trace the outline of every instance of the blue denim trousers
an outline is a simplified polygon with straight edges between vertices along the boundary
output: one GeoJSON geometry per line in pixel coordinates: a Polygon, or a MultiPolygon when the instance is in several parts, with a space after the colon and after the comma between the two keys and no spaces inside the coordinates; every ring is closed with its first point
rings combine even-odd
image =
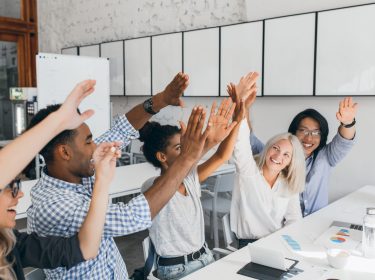
{"type": "Polygon", "coordinates": [[[198,270],[211,263],[215,261],[214,260],[212,252],[208,249],[206,245],[205,246],[206,252],[197,259],[189,262],[186,259],[185,264],[180,264],[168,266],[161,266],[157,264],[157,268],[156,273],[157,277],[162,280],[176,280],[181,278],[197,270],[198,270]]]}

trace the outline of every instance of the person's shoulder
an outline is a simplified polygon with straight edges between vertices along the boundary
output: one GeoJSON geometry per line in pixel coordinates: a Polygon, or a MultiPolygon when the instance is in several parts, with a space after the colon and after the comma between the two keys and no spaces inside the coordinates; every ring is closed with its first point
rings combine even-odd
{"type": "Polygon", "coordinates": [[[143,193],[147,191],[154,183],[155,179],[159,177],[155,176],[153,177],[152,177],[146,180],[142,185],[141,189],[141,193],[143,193]]]}

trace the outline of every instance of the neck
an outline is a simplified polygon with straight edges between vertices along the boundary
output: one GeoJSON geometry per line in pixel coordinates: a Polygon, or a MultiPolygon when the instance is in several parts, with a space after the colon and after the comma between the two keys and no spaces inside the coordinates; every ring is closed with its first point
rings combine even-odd
{"type": "Polygon", "coordinates": [[[263,175],[266,180],[272,189],[279,175],[279,172],[276,172],[267,168],[264,165],[263,170],[263,175]]]}
{"type": "Polygon", "coordinates": [[[48,164],[46,169],[49,176],[66,182],[77,184],[81,184],[82,180],[82,178],[74,175],[71,173],[65,168],[61,166],[57,166],[53,164],[48,164]]]}

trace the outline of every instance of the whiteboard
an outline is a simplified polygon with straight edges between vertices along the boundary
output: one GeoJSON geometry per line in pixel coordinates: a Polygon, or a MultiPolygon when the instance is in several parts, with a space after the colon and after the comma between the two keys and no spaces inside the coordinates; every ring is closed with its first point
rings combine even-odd
{"type": "Polygon", "coordinates": [[[99,57],[99,45],[91,45],[89,46],[85,46],[79,47],[79,55],[82,56],[99,57]]]}
{"type": "MultiPolygon", "coordinates": [[[[229,82],[237,83],[241,77],[251,71],[257,71],[260,75],[262,72],[262,60],[263,22],[254,22],[252,23],[248,23],[222,27],[221,30],[221,96],[228,96],[226,89],[229,82]]],[[[262,90],[261,86],[262,82],[262,77],[260,76],[257,83],[258,90],[256,95],[261,95],[262,90]]]]}
{"type": "Polygon", "coordinates": [[[330,11],[318,13],[318,30],[317,53],[316,84],[316,95],[375,95],[375,89],[375,5],[366,5],[368,6],[357,7],[330,11]]]}
{"type": "Polygon", "coordinates": [[[194,31],[184,32],[184,46],[183,44],[184,52],[183,56],[184,66],[184,72],[188,74],[190,78],[190,82],[189,86],[185,92],[185,96],[219,96],[219,28],[211,28],[207,29],[194,31]]]}
{"type": "Polygon", "coordinates": [[[61,50],[61,54],[76,55],[78,55],[78,47],[71,47],[69,48],[65,48],[61,50]]]}
{"type": "Polygon", "coordinates": [[[36,57],[37,76],[38,104],[39,109],[45,108],[48,105],[62,103],[77,83],[86,79],[96,79],[96,84],[95,91],[82,102],[79,108],[82,112],[88,109],[94,109],[96,114],[86,121],[95,139],[110,128],[110,111],[109,88],[109,63],[108,59],[104,58],[80,57],[80,56],[39,53],[36,57]]]}
{"type": "Polygon", "coordinates": [[[314,53],[315,31],[315,13],[301,15],[274,19],[265,21],[265,39],[264,62],[264,95],[271,95],[275,96],[280,95],[298,96],[302,95],[313,96],[314,74],[314,53]]]}
{"type": "Polygon", "coordinates": [[[153,95],[158,93],[165,89],[165,88],[177,73],[182,71],[182,33],[176,33],[172,34],[169,34],[157,36],[152,36],[152,87],[153,95]]]}
{"type": "Polygon", "coordinates": [[[125,41],[125,46],[124,50],[125,54],[125,96],[144,96],[151,95],[151,60],[150,37],[145,37],[147,38],[143,38],[128,40],[125,41]]]}
{"type": "Polygon", "coordinates": [[[123,96],[124,94],[124,68],[123,45],[123,41],[115,41],[117,42],[102,43],[100,47],[101,51],[101,57],[105,57],[109,58],[110,68],[110,95],[114,95],[123,96]]]}

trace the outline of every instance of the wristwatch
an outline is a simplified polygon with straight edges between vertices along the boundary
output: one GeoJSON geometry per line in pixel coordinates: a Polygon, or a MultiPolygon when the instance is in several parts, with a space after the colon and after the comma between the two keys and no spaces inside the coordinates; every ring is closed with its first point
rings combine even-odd
{"type": "Polygon", "coordinates": [[[341,122],[341,125],[345,128],[349,128],[353,127],[356,123],[356,119],[354,118],[352,122],[353,123],[347,124],[345,124],[341,122]]]}
{"type": "Polygon", "coordinates": [[[143,104],[143,107],[146,112],[152,115],[154,115],[158,113],[153,110],[153,103],[152,98],[148,98],[150,99],[145,100],[143,104]]]}

